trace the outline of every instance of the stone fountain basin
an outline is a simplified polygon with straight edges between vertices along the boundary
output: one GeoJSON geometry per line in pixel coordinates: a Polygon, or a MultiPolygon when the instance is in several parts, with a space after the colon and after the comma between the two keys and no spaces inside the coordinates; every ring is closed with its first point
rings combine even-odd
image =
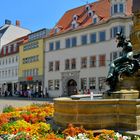
{"type": "Polygon", "coordinates": [[[73,100],[70,98],[55,98],[54,101],[54,110],[55,108],[54,119],[55,123],[61,126],[65,127],[70,123],[72,123],[77,126],[83,125],[85,128],[90,129],[108,129],[123,130],[121,129],[128,130],[140,130],[140,99],[106,99],[86,100],[73,100]]]}

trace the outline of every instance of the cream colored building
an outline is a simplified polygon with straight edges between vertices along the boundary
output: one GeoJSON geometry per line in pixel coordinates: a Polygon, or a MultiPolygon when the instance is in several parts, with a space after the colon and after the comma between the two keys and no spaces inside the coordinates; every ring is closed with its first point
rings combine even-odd
{"type": "Polygon", "coordinates": [[[69,96],[75,94],[75,90],[80,90],[80,92],[89,89],[94,92],[98,93],[107,89],[108,88],[105,82],[108,71],[109,65],[112,60],[121,55],[121,48],[116,48],[116,43],[114,38],[117,32],[122,29],[125,35],[129,37],[132,25],[132,14],[130,6],[133,2],[130,0],[109,0],[100,0],[100,1],[82,6],[71,10],[67,11],[54,28],[51,32],[50,36],[45,39],[45,79],[44,83],[50,97],[69,96]]]}

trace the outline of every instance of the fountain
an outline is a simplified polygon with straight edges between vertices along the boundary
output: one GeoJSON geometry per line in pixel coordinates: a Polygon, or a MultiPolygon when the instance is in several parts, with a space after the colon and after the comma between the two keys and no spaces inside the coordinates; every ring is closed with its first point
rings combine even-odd
{"type": "MultiPolygon", "coordinates": [[[[139,79],[140,74],[139,69],[134,75],[130,76],[122,75],[122,80],[119,81],[116,86],[117,91],[112,94],[110,95],[112,96],[105,95],[105,99],[87,100],[82,100],[76,99],[74,100],[70,98],[58,98],[54,99],[54,109],[55,107],[54,119],[56,123],[64,127],[65,127],[70,123],[72,123],[77,126],[82,125],[86,128],[89,129],[105,129],[126,130],[140,130],[140,102],[139,95],[140,87],[138,83],[140,83],[140,77],[139,79]]],[[[140,54],[140,8],[139,10],[140,5],[140,1],[138,0],[133,0],[134,24],[133,30],[131,36],[132,43],[134,47],[134,53],[140,54]]]]}

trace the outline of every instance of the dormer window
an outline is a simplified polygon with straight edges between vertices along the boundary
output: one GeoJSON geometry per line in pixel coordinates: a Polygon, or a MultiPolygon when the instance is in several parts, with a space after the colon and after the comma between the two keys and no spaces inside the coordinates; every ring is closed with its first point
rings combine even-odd
{"type": "Polygon", "coordinates": [[[54,30],[55,34],[59,32],[61,30],[57,27],[56,26],[54,30]]]}
{"type": "Polygon", "coordinates": [[[93,18],[93,23],[96,24],[97,22],[97,18],[93,18]]]}
{"type": "Polygon", "coordinates": [[[72,29],[74,29],[78,27],[78,23],[74,20],[73,22],[72,20],[71,26],[72,24],[72,29]]]}
{"type": "Polygon", "coordinates": [[[77,15],[73,15],[73,20],[77,21],[78,17],[77,15]]]}
{"type": "Polygon", "coordinates": [[[93,25],[94,24],[95,24],[99,22],[100,18],[101,17],[97,17],[99,16],[95,14],[94,15],[92,18],[93,25]]]}
{"type": "Polygon", "coordinates": [[[90,9],[90,5],[86,5],[85,7],[86,11],[89,11],[90,9]]]}
{"type": "Polygon", "coordinates": [[[91,17],[94,15],[93,11],[89,10],[88,12],[88,16],[91,17]]]}

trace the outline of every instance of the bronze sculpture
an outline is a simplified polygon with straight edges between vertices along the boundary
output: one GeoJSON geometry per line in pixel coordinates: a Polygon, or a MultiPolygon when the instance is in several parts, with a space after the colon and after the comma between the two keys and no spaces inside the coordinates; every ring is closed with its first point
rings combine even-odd
{"type": "Polygon", "coordinates": [[[117,47],[121,47],[122,49],[122,56],[114,60],[110,65],[110,67],[106,81],[110,87],[110,90],[109,88],[108,92],[112,92],[116,90],[116,85],[118,81],[119,83],[119,80],[122,74],[125,74],[129,76],[130,75],[134,74],[139,68],[139,60],[140,56],[139,54],[137,55],[133,55],[132,45],[130,41],[128,40],[126,40],[125,36],[121,33],[123,32],[118,32],[116,35],[117,47]]]}

